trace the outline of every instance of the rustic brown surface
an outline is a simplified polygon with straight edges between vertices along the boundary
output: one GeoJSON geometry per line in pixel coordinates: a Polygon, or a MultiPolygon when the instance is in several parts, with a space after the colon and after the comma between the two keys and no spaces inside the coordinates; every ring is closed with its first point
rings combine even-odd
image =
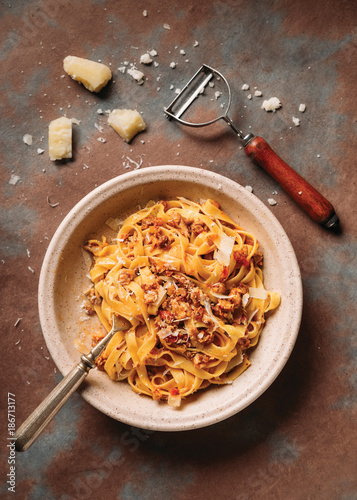
{"type": "Polygon", "coordinates": [[[1,230],[1,293],[2,330],[1,409],[2,498],[51,499],[193,499],[357,499],[356,364],[356,331],[355,327],[357,234],[356,211],[356,2],[310,1],[243,2],[230,0],[197,2],[129,2],[48,0],[23,2],[10,0],[1,4],[1,230]],[[27,453],[16,456],[16,494],[8,493],[7,392],[16,394],[16,422],[18,426],[61,379],[43,341],[37,308],[37,285],[43,258],[51,236],[70,209],[93,188],[126,171],[126,157],[143,162],[142,168],[165,164],[199,166],[222,174],[243,185],[252,185],[255,195],[267,204],[270,197],[279,203],[271,209],[285,229],[295,249],[301,269],[304,289],[304,312],[298,340],[288,364],[271,388],[245,411],[215,426],[181,434],[143,431],[126,426],[103,415],[75,395],[27,453]],[[333,204],[341,220],[342,232],[332,234],[312,221],[263,170],[248,159],[234,135],[223,123],[202,129],[185,129],[165,119],[162,109],[203,62],[219,69],[231,83],[233,94],[232,117],[244,131],[263,136],[275,151],[333,204]],[[62,60],[70,54],[110,63],[115,78],[99,95],[92,94],[63,73],[62,60]],[[74,159],[55,163],[48,161],[47,134],[48,122],[64,114],[82,121],[74,130],[74,159]],[[106,117],[95,112],[117,107],[139,108],[148,127],[127,146],[106,123],[106,117]],[[141,87],[129,76],[117,70],[124,62],[135,63],[148,77],[141,87]],[[261,110],[262,99],[274,96],[280,99],[283,107],[274,114],[261,110]],[[142,67],[139,63],[140,54],[155,48],[159,66],[142,67]],[[33,136],[33,146],[25,145],[21,137],[28,132],[33,136]],[[263,97],[246,98],[256,87],[263,92],[263,97]],[[292,115],[301,118],[300,127],[293,126],[292,115]],[[20,176],[16,185],[9,184],[12,174],[20,176]],[[299,103],[306,103],[306,113],[298,113],[299,103]],[[250,92],[241,91],[242,83],[250,83],[250,92]],[[178,64],[174,71],[169,65],[173,60],[178,64]],[[101,134],[93,124],[105,127],[101,134]],[[103,135],[107,143],[96,140],[103,135]],[[40,156],[37,147],[46,150],[40,156]]]}

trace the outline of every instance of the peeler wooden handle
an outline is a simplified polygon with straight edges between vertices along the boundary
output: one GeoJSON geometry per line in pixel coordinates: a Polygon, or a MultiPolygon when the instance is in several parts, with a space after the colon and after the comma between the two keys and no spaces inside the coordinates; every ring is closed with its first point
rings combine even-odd
{"type": "Polygon", "coordinates": [[[253,137],[245,147],[246,154],[251,158],[277,181],[289,195],[313,220],[329,228],[337,226],[339,221],[332,204],[326,199],[313,187],[276,154],[265,140],[261,137],[253,137]]]}

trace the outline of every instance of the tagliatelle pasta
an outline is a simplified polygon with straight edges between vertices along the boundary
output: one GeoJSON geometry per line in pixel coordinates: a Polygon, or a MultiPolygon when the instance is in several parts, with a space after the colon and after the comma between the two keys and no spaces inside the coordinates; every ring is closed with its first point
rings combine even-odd
{"type": "MultiPolygon", "coordinates": [[[[238,226],[212,199],[199,204],[183,198],[169,201],[150,202],[147,207],[129,216],[122,224],[115,239],[111,243],[105,239],[88,241],[84,247],[93,255],[93,264],[89,274],[94,286],[86,292],[88,314],[95,313],[109,332],[114,313],[129,320],[132,326],[127,330],[116,333],[97,362],[99,368],[104,369],[112,380],[127,380],[135,392],[148,395],[157,400],[167,400],[172,406],[179,406],[183,398],[210,385],[230,383],[249,367],[248,350],[257,344],[265,322],[265,312],[279,307],[280,294],[265,290],[263,281],[262,256],[255,236],[238,226]]],[[[94,335],[94,344],[103,335],[94,335]]]]}

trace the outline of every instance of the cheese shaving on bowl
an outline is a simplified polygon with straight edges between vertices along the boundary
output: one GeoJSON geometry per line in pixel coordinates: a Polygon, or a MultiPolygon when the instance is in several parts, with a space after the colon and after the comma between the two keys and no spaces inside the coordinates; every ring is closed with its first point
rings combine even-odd
{"type": "Polygon", "coordinates": [[[220,235],[220,239],[216,243],[217,248],[214,252],[214,258],[224,265],[228,267],[229,266],[235,242],[235,238],[229,236],[224,233],[220,235]]]}

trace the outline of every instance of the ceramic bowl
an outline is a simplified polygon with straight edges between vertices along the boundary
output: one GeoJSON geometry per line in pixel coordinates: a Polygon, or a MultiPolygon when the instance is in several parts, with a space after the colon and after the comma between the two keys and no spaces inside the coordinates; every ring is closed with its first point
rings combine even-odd
{"type": "Polygon", "coordinates": [[[281,371],[290,356],[298,334],[302,310],[302,289],[300,273],[294,250],[283,228],[268,208],[258,198],[230,179],[203,169],[181,166],[166,165],[137,170],[117,177],[101,185],[82,199],[68,214],[59,227],[49,245],[42,267],[39,286],[39,310],[42,329],[50,353],[60,372],[65,376],[79,360],[78,340],[83,332],[88,333],[97,327],[97,319],[86,316],[81,308],[83,293],[90,286],[88,260],[83,245],[90,235],[100,236],[103,232],[106,220],[110,217],[122,218],[144,206],[150,200],[170,199],[180,196],[199,202],[208,198],[218,201],[222,208],[234,220],[257,237],[264,255],[264,267],[265,287],[281,293],[281,303],[278,309],[269,315],[258,345],[250,355],[251,366],[230,385],[212,387],[198,392],[185,400],[179,409],[172,408],[167,403],[155,401],[146,396],[135,394],[127,383],[111,381],[105,372],[91,370],[80,391],[86,401],[112,418],[139,428],[166,431],[182,431],[210,425],[223,420],[244,409],[260,396],[272,383],[281,371]]]}

